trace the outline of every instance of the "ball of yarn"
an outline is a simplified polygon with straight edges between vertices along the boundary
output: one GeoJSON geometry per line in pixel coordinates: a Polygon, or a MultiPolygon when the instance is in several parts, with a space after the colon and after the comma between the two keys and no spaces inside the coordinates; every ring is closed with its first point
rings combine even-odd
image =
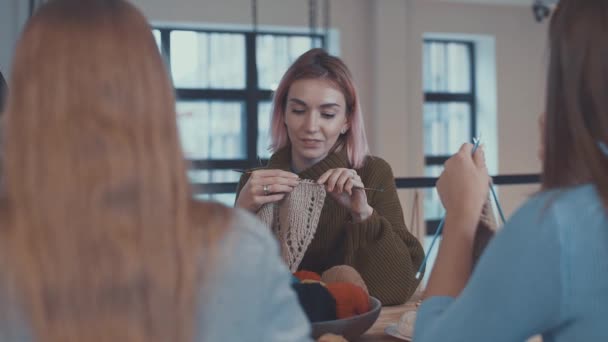
{"type": "Polygon", "coordinates": [[[292,285],[298,297],[299,302],[310,322],[314,322],[334,320],[338,317],[336,315],[337,311],[335,297],[329,292],[327,288],[318,283],[298,283],[292,285]]]}
{"type": "Polygon", "coordinates": [[[356,285],[360,287],[369,295],[368,289],[363,279],[359,273],[352,267],[347,265],[339,265],[331,268],[327,270],[322,274],[321,279],[324,283],[330,283],[343,282],[350,283],[356,285]]]}
{"type": "Polygon", "coordinates": [[[362,288],[354,284],[341,282],[343,283],[329,283],[325,285],[336,301],[336,314],[339,320],[368,312],[370,308],[369,296],[362,288]]]}
{"type": "Polygon", "coordinates": [[[304,284],[313,283],[317,283],[323,286],[326,286],[325,283],[324,283],[321,281],[309,279],[304,279],[306,280],[302,280],[301,283],[306,283],[304,284]]]}
{"type": "Polygon", "coordinates": [[[323,335],[316,341],[319,342],[348,342],[345,338],[339,335],[331,334],[332,333],[328,333],[323,335]]]}
{"type": "Polygon", "coordinates": [[[321,281],[321,276],[315,272],[303,270],[301,270],[294,273],[292,274],[296,277],[301,281],[306,280],[310,280],[321,281]]]}

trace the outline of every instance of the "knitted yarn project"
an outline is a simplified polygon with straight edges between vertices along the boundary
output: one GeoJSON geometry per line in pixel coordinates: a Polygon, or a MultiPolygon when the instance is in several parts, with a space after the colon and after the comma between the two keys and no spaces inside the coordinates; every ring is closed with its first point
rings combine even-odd
{"type": "Polygon", "coordinates": [[[302,260],[305,253],[313,238],[316,231],[326,195],[325,188],[311,180],[302,180],[299,185],[280,202],[269,203],[262,206],[257,215],[272,231],[280,243],[282,257],[288,266],[291,272],[297,271],[299,265],[302,260]]]}

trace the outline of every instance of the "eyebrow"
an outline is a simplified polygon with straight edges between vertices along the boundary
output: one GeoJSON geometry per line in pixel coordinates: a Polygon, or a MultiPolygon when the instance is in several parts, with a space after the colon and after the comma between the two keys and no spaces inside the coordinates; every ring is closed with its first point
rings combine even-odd
{"type": "MultiPolygon", "coordinates": [[[[320,105],[321,108],[342,107],[339,104],[335,103],[325,103],[320,105]]],[[[297,104],[305,106],[309,106],[305,102],[299,99],[295,98],[290,98],[289,100],[290,102],[294,102],[297,104]]]]}

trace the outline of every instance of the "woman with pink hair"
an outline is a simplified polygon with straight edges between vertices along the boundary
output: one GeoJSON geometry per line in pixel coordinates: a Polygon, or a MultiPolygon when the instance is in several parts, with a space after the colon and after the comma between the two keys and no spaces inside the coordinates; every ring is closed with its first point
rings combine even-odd
{"type": "Polygon", "coordinates": [[[271,149],[273,153],[266,168],[254,170],[243,175],[238,185],[236,205],[256,214],[265,204],[281,201],[304,179],[312,180],[325,187],[327,194],[312,241],[306,250],[299,268],[320,273],[336,265],[345,264],[352,266],[361,274],[369,289],[371,295],[378,298],[386,305],[403,303],[413,294],[418,284],[415,274],[425,255],[420,243],[408,230],[405,224],[391,168],[383,159],[370,156],[359,102],[350,71],[342,61],[321,49],[312,49],[299,57],[283,76],[274,96],[271,130],[272,140],[271,149]],[[371,188],[383,191],[369,191],[362,188],[371,188]]]}

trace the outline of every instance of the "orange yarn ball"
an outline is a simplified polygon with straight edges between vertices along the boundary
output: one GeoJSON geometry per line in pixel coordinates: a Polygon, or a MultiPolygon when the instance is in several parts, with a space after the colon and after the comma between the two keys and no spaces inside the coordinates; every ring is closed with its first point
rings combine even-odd
{"type": "Polygon", "coordinates": [[[301,281],[308,280],[322,281],[321,280],[321,276],[318,274],[311,271],[301,270],[294,273],[292,274],[296,277],[301,281]]]}
{"type": "Polygon", "coordinates": [[[338,319],[341,319],[350,317],[368,312],[370,309],[369,297],[362,288],[350,283],[336,282],[338,283],[329,283],[325,285],[336,301],[336,310],[338,319]]]}

